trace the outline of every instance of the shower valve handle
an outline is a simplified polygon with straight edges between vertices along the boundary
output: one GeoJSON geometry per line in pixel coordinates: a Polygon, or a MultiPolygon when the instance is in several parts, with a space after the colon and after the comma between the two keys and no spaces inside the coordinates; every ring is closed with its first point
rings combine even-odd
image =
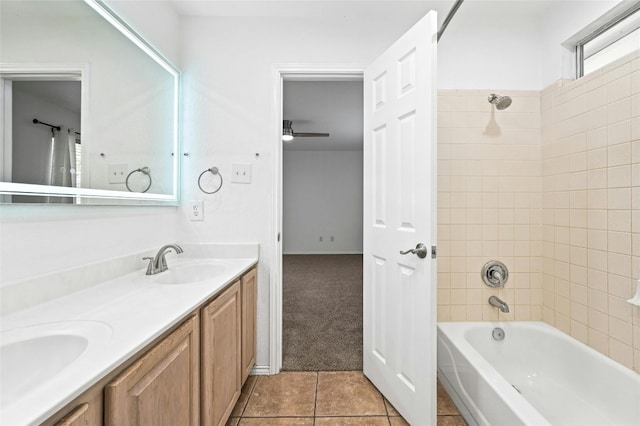
{"type": "Polygon", "coordinates": [[[420,258],[425,258],[427,255],[428,251],[426,246],[422,243],[418,243],[415,249],[412,249],[404,251],[400,251],[400,255],[405,255],[411,253],[411,254],[415,254],[420,258]]]}

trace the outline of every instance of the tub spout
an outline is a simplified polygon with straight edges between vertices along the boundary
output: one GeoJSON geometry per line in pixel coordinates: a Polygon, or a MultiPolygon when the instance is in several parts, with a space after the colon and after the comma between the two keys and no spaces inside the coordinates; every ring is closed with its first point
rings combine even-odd
{"type": "Polygon", "coordinates": [[[507,304],[496,296],[491,296],[488,300],[489,304],[500,309],[501,312],[505,313],[509,313],[509,308],[507,304]]]}

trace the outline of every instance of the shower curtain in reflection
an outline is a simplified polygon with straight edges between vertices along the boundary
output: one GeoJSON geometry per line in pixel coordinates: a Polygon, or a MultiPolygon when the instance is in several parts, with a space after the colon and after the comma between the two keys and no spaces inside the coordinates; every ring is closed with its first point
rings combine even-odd
{"type": "MultiPolygon", "coordinates": [[[[76,183],[76,165],[75,132],[71,129],[62,128],[61,130],[52,129],[52,133],[49,162],[49,184],[56,186],[75,187],[76,183]]],[[[69,197],[51,197],[49,202],[56,203],[72,203],[73,199],[69,197]]]]}

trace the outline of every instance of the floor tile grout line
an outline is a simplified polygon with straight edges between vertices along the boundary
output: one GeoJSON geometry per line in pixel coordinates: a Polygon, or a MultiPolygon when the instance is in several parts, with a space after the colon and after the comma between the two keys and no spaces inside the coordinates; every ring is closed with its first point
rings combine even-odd
{"type": "Polygon", "coordinates": [[[256,379],[251,387],[249,391],[249,395],[247,396],[247,400],[243,408],[242,409],[239,417],[242,419],[247,408],[249,404],[249,402],[253,394],[253,392],[256,386],[258,381],[260,378],[260,376],[256,376],[256,379]]]}
{"type": "MultiPolygon", "coordinates": [[[[382,400],[384,407],[384,411],[378,414],[374,413],[366,414],[337,414],[318,415],[319,385],[320,373],[341,373],[344,371],[338,370],[318,371],[313,371],[316,378],[316,382],[314,388],[314,403],[312,415],[274,415],[246,416],[246,412],[250,403],[255,396],[255,389],[263,377],[257,376],[251,385],[247,390],[248,395],[245,403],[237,418],[239,423],[244,419],[257,419],[262,418],[266,419],[273,418],[299,418],[312,419],[312,424],[315,426],[318,419],[345,418],[386,418],[389,426],[393,424],[390,419],[393,417],[402,417],[398,414],[392,416],[390,412],[390,403],[378,389],[375,390],[382,400]]],[[[447,413],[437,414],[437,418],[442,419],[446,418],[459,419],[464,422],[464,417],[457,411],[454,413],[447,413]]],[[[299,373],[307,374],[312,372],[299,371],[299,373]]],[[[370,380],[365,375],[365,379],[373,386],[370,380]]],[[[359,372],[363,374],[362,370],[354,370],[353,372],[359,372]]],[[[443,389],[443,394],[447,396],[446,390],[443,389]]]]}
{"type": "Polygon", "coordinates": [[[313,420],[314,426],[316,421],[317,407],[318,392],[319,382],[319,371],[316,371],[316,382],[314,398],[314,405],[313,420]]]}
{"type": "Polygon", "coordinates": [[[387,421],[389,426],[391,426],[390,416],[387,404],[387,399],[382,394],[383,402],[383,403],[387,417],[387,421]]]}

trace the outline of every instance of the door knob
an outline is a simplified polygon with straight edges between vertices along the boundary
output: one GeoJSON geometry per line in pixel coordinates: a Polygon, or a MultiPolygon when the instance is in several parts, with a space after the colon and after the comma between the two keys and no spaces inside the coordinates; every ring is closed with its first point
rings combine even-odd
{"type": "Polygon", "coordinates": [[[422,243],[418,243],[415,249],[411,249],[406,251],[400,251],[400,255],[405,255],[411,253],[411,254],[415,254],[420,258],[424,258],[427,256],[428,250],[426,246],[422,243]]]}

